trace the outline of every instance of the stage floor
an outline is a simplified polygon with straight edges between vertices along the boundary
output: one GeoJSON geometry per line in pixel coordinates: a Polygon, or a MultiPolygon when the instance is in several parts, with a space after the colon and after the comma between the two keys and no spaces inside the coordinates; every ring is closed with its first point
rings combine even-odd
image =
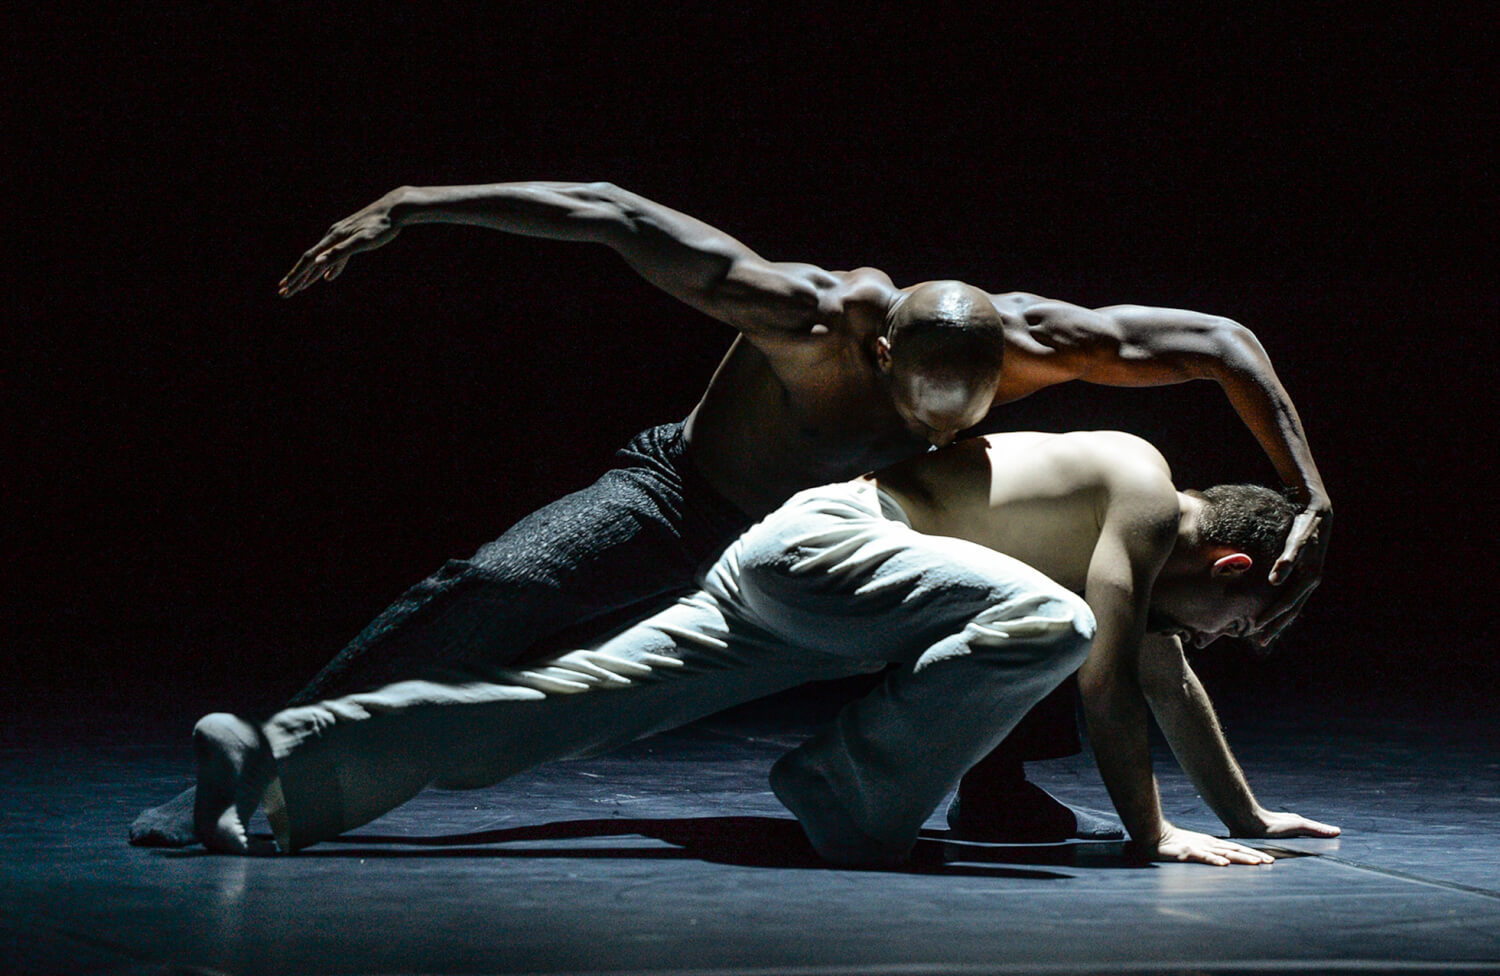
{"type": "MultiPolygon", "coordinates": [[[[1343,825],[1341,839],[1263,844],[1282,858],[1266,868],[1131,864],[1118,843],[997,847],[947,842],[940,814],[933,818],[911,870],[855,871],[820,866],[764,781],[772,760],[804,736],[810,721],[796,701],[744,709],[603,759],[556,764],[486,791],[425,793],[406,807],[346,837],[293,857],[235,858],[127,846],[130,818],[188,785],[190,713],[182,702],[125,707],[60,697],[10,716],[0,752],[3,967],[6,972],[847,974],[1500,972],[1500,757],[1487,699],[1470,695],[1471,705],[1395,706],[1380,698],[1338,705],[1239,700],[1225,708],[1229,734],[1263,802],[1343,825]]],[[[1082,806],[1109,808],[1092,766],[1082,758],[1033,765],[1032,778],[1082,806]]],[[[1187,827],[1218,828],[1164,753],[1157,763],[1168,816],[1187,827]]]]}

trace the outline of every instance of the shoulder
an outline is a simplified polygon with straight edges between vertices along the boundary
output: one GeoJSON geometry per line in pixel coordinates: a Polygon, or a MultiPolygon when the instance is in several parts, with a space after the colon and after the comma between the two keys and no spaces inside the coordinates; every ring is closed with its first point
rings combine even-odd
{"type": "Polygon", "coordinates": [[[1015,441],[1016,445],[1050,454],[1055,460],[1067,462],[1090,474],[1092,479],[1105,486],[1138,484],[1156,486],[1171,485],[1171,471],[1163,455],[1148,441],[1130,433],[1114,430],[1094,430],[1048,434],[1036,433],[1014,433],[990,435],[988,439],[997,446],[1015,441]],[[1018,438],[1028,438],[1023,444],[1018,438]]]}
{"type": "Polygon", "coordinates": [[[1134,561],[1144,564],[1158,564],[1170,551],[1177,536],[1180,502],[1166,461],[1155,447],[1142,439],[1122,432],[1096,432],[1105,485],[1101,526],[1119,537],[1134,561]]]}
{"type": "Polygon", "coordinates": [[[848,342],[863,345],[883,329],[886,314],[899,292],[885,273],[873,268],[861,268],[850,271],[830,271],[810,264],[778,263],[765,267],[802,293],[807,313],[797,328],[783,331],[779,338],[792,341],[815,340],[819,345],[848,342]]]}
{"type": "Polygon", "coordinates": [[[851,327],[883,327],[886,314],[895,303],[900,291],[885,272],[871,267],[862,267],[847,271],[825,272],[831,278],[827,294],[844,318],[848,319],[851,327]]]}
{"type": "Polygon", "coordinates": [[[1111,524],[1153,540],[1169,530],[1175,534],[1178,514],[1178,497],[1167,462],[1158,450],[1144,439],[1122,431],[1081,431],[1056,435],[1053,449],[1081,468],[1086,478],[1101,488],[1101,524],[1111,524]]]}

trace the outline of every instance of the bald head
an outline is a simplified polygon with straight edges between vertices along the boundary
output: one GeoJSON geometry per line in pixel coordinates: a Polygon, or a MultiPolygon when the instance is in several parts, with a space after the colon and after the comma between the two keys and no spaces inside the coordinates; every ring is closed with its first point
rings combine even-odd
{"type": "Polygon", "coordinates": [[[985,291],[959,281],[936,281],[919,285],[904,293],[888,312],[886,333],[875,341],[880,370],[890,379],[893,403],[911,430],[935,444],[946,444],[959,432],[977,423],[989,411],[1002,366],[1005,341],[1004,322],[985,291]]]}
{"type": "Polygon", "coordinates": [[[988,294],[980,289],[959,281],[933,281],[917,286],[903,296],[888,313],[886,335],[897,365],[921,365],[929,370],[947,373],[972,371],[976,369],[998,372],[1002,361],[1004,345],[1004,324],[988,294]]]}

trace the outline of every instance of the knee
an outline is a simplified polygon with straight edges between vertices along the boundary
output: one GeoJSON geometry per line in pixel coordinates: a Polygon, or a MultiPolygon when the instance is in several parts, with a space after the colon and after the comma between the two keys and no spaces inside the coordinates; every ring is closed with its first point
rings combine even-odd
{"type": "Polygon", "coordinates": [[[451,589],[500,582],[519,571],[516,567],[503,560],[494,559],[484,560],[477,556],[470,560],[448,560],[428,581],[443,589],[451,589]]]}
{"type": "Polygon", "coordinates": [[[486,560],[477,557],[467,560],[450,560],[406,595],[407,599],[426,606],[463,606],[490,607],[504,604],[530,589],[555,585],[548,565],[542,560],[531,566],[509,558],[486,560]]]}

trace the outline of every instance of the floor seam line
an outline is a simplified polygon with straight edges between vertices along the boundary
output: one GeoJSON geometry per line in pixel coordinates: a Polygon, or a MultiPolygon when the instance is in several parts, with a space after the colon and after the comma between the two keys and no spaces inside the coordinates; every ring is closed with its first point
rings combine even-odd
{"type": "Polygon", "coordinates": [[[1458,882],[1429,878],[1394,869],[1365,864],[1333,855],[1311,852],[1308,856],[1326,860],[1355,869],[1417,883],[1480,896],[1500,901],[1500,891],[1483,888],[1458,882]]]}

